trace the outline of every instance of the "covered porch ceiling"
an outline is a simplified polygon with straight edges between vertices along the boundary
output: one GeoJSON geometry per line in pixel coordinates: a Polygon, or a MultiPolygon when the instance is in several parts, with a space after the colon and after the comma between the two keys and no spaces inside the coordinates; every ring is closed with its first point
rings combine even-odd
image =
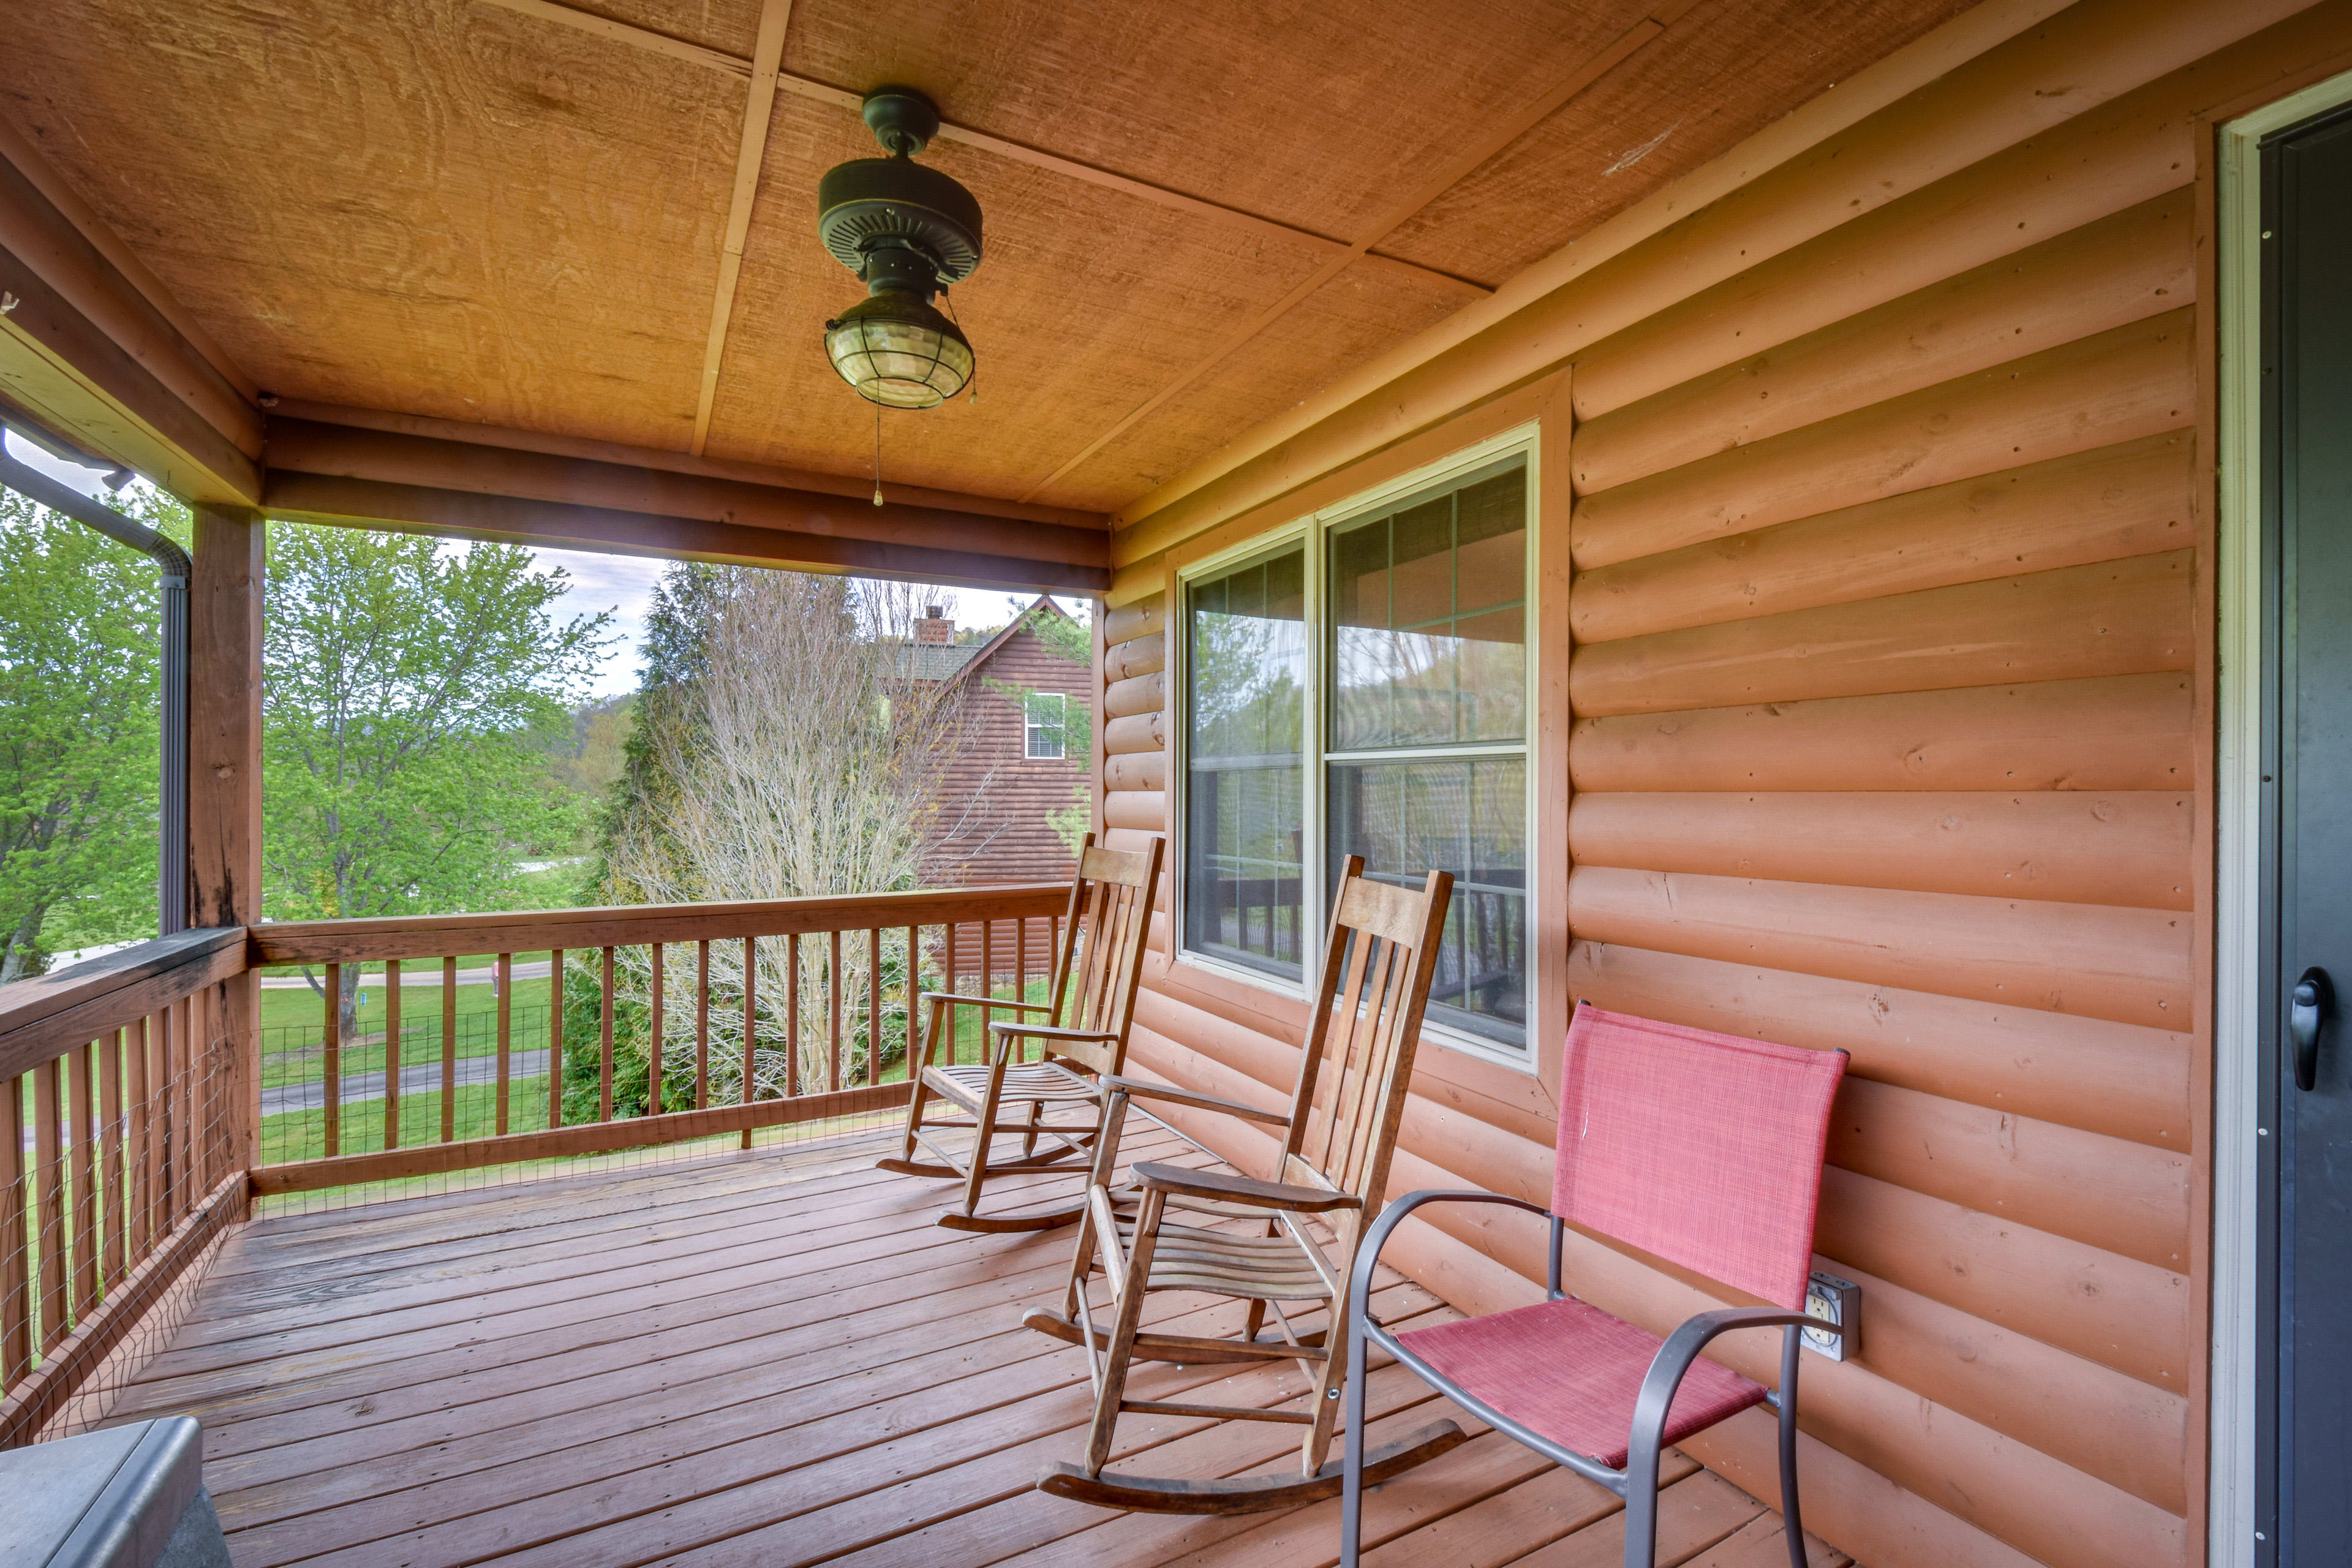
{"type": "Polygon", "coordinates": [[[1451,315],[1605,219],[1967,6],[1963,0],[1549,0],[1521,5],[999,4],[934,0],[88,0],[14,32],[0,66],[0,280],[20,302],[0,319],[0,390],[20,416],[197,500],[487,537],[1087,592],[1108,582],[1108,519],[1251,429],[1451,315]],[[952,301],[979,353],[978,398],[882,421],[883,508],[869,506],[876,418],[825,363],[819,328],[860,289],[816,240],[814,189],[824,168],[876,151],[856,113],[860,93],[887,82],[916,86],[940,103],[947,127],[924,157],[971,188],[986,211],[987,259],[952,301]]]}

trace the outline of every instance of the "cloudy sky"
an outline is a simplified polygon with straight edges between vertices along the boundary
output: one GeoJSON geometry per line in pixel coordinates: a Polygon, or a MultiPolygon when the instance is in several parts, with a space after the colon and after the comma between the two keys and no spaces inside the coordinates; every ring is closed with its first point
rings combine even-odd
{"type": "MultiPolygon", "coordinates": [[[[646,614],[653,589],[667,563],[657,560],[560,550],[537,550],[533,553],[543,565],[562,567],[572,585],[559,612],[573,615],[609,611],[614,617],[612,630],[620,639],[610,649],[593,689],[596,697],[617,695],[635,689],[646,614]]],[[[1008,618],[1013,602],[1002,592],[940,587],[934,591],[959,626],[1000,626],[1008,618]]],[[[100,493],[99,471],[59,462],[10,433],[5,439],[9,455],[89,494],[100,493]]],[[[1083,616],[1081,602],[1064,599],[1064,607],[1083,616]]]]}

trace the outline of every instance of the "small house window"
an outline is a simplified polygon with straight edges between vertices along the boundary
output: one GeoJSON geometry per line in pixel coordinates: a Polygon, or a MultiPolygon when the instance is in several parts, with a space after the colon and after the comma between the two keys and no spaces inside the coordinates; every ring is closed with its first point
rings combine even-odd
{"type": "Polygon", "coordinates": [[[1060,693],[1031,691],[1024,699],[1024,757],[1028,760],[1062,760],[1065,756],[1066,697],[1060,693]]]}
{"type": "Polygon", "coordinates": [[[1281,542],[1236,564],[1213,563],[1183,584],[1182,944],[1194,953],[1296,982],[1314,960],[1312,933],[1347,855],[1363,855],[1370,878],[1412,886],[1433,866],[1452,872],[1456,883],[1426,1017],[1433,1024],[1510,1054],[1525,1049],[1529,923],[1527,898],[1529,482],[1524,451],[1390,496],[1319,513],[1281,542]]]}

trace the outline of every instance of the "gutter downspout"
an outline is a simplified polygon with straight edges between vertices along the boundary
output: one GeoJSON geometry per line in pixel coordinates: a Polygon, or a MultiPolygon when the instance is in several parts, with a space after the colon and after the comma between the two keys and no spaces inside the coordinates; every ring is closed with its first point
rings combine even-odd
{"type": "Polygon", "coordinates": [[[159,568],[162,621],[160,845],[158,887],[160,934],[169,936],[187,928],[187,846],[188,758],[187,677],[189,650],[188,589],[192,563],[188,553],[171,539],[19,462],[0,450],[0,485],[152,557],[159,568]]]}

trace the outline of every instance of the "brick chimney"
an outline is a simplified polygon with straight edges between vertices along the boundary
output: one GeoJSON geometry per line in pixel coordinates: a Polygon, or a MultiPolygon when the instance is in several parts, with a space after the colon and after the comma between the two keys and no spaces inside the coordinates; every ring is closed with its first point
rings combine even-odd
{"type": "Polygon", "coordinates": [[[927,607],[924,617],[915,622],[913,641],[919,646],[952,646],[955,635],[955,622],[945,617],[943,606],[934,605],[927,607]]]}

